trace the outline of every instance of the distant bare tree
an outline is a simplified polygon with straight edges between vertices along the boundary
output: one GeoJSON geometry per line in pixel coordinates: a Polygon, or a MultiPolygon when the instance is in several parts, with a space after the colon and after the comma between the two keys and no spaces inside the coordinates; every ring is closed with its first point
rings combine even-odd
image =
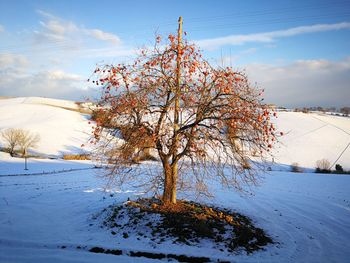
{"type": "Polygon", "coordinates": [[[304,172],[303,171],[303,170],[297,162],[293,162],[291,165],[291,172],[298,173],[304,172]]]}
{"type": "Polygon", "coordinates": [[[1,132],[1,136],[5,141],[7,145],[8,150],[11,156],[13,157],[15,153],[15,149],[19,144],[21,136],[21,130],[19,129],[13,128],[9,128],[1,132]]]}
{"type": "Polygon", "coordinates": [[[345,115],[346,115],[346,116],[350,114],[350,107],[342,107],[341,109],[340,107],[340,112],[345,115]]]}
{"type": "Polygon", "coordinates": [[[316,162],[316,172],[318,172],[327,173],[331,171],[331,166],[330,162],[326,159],[321,159],[316,162]]]}
{"type": "Polygon", "coordinates": [[[28,149],[31,148],[35,148],[37,144],[40,140],[40,138],[39,134],[35,133],[31,133],[30,131],[21,129],[20,131],[18,144],[23,157],[26,157],[28,149]]]}
{"type": "Polygon", "coordinates": [[[25,170],[28,170],[27,165],[27,161],[28,155],[27,155],[29,147],[30,148],[35,148],[37,144],[40,140],[40,138],[39,134],[35,133],[31,133],[30,131],[26,130],[20,130],[19,147],[23,157],[25,158],[25,170]]]}

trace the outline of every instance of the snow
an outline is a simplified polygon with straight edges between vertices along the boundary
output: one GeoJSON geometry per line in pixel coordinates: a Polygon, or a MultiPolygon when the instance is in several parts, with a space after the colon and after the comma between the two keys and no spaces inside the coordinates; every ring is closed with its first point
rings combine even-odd
{"type": "Polygon", "coordinates": [[[295,162],[305,168],[315,168],[316,160],[326,159],[332,164],[341,156],[337,162],[342,165],[344,169],[350,169],[350,146],[345,151],[342,156],[342,152],[350,142],[350,118],[344,117],[332,116],[324,114],[310,113],[308,114],[296,112],[280,112],[277,119],[275,121],[277,126],[280,131],[284,132],[284,136],[280,137],[280,143],[273,152],[275,162],[281,164],[285,164],[289,165],[295,162]]]}
{"type": "MultiPolygon", "coordinates": [[[[76,103],[71,101],[34,97],[4,99],[0,100],[0,130],[8,128],[19,128],[26,129],[39,134],[41,138],[38,147],[33,151],[38,154],[55,157],[62,157],[63,154],[75,154],[90,150],[88,143],[91,133],[91,126],[88,122],[88,116],[77,112],[78,107],[76,103]],[[81,148],[82,143],[88,147],[81,148]]],[[[333,164],[350,142],[350,118],[328,115],[319,113],[279,112],[278,117],[275,121],[277,126],[285,135],[280,138],[280,143],[273,152],[275,162],[281,164],[289,165],[296,162],[302,167],[314,169],[316,161],[322,159],[327,159],[333,164]]],[[[337,162],[342,165],[344,169],[350,169],[350,148],[349,146],[337,162]]],[[[0,137],[0,145],[4,143],[0,137]]]]}
{"type": "Polygon", "coordinates": [[[274,239],[280,242],[279,248],[273,248],[256,255],[261,261],[278,262],[346,262],[350,255],[349,247],[350,235],[350,195],[349,191],[350,181],[350,176],[340,175],[324,175],[312,173],[302,173],[272,172],[261,186],[256,189],[252,197],[247,198],[223,191],[217,191],[218,197],[215,202],[229,205],[252,218],[259,226],[268,231],[274,239]]]}
{"type": "Polygon", "coordinates": [[[79,107],[78,106],[74,101],[58,99],[49,98],[37,97],[26,97],[22,98],[24,99],[26,104],[38,104],[47,105],[65,108],[67,109],[78,110],[79,107]]]}
{"type": "MultiPolygon", "coordinates": [[[[148,240],[137,240],[136,235],[125,239],[101,227],[104,214],[103,210],[110,205],[123,203],[129,198],[137,198],[143,195],[141,189],[132,189],[106,188],[106,181],[100,176],[103,171],[95,168],[91,161],[68,161],[60,159],[28,159],[29,171],[24,170],[23,159],[10,157],[7,153],[0,152],[0,262],[156,262],[152,259],[90,253],[88,249],[95,246],[126,251],[132,250],[161,253],[171,253],[210,257],[213,261],[218,259],[236,262],[347,262],[350,257],[350,175],[303,173],[291,173],[287,171],[291,163],[297,162],[308,171],[312,171],[317,160],[325,158],[332,163],[344,152],[337,162],[345,168],[350,170],[350,147],[345,149],[350,140],[350,119],[314,113],[310,114],[287,112],[280,112],[277,121],[278,129],[283,131],[286,135],[280,138],[281,144],[275,152],[273,171],[264,175],[265,179],[249,194],[237,194],[214,183],[210,186],[216,198],[203,201],[213,205],[233,209],[252,218],[255,224],[265,230],[278,243],[267,246],[265,250],[248,255],[241,251],[232,255],[216,250],[204,241],[201,247],[189,246],[171,243],[155,244],[148,240]]],[[[42,138],[35,152],[45,156],[61,157],[65,153],[78,153],[82,151],[80,145],[88,140],[91,128],[88,122],[88,117],[72,109],[74,102],[33,98],[0,99],[0,129],[15,127],[27,129],[40,134],[42,138]]],[[[153,165],[149,163],[142,169],[150,169],[153,165]]],[[[154,169],[158,169],[157,164],[153,164],[154,169]]],[[[186,195],[179,193],[179,197],[186,195]]]]}
{"type": "MultiPolygon", "coordinates": [[[[80,145],[86,144],[91,134],[91,126],[88,122],[88,116],[75,111],[64,109],[67,108],[75,108],[78,106],[73,102],[40,98],[30,98],[22,98],[6,99],[0,100],[0,130],[8,128],[19,128],[28,130],[33,133],[38,133],[41,138],[37,148],[33,152],[37,154],[55,157],[61,157],[65,154],[81,153],[85,151],[80,145]]],[[[0,137],[0,145],[5,143],[0,137]]]]}
{"type": "Polygon", "coordinates": [[[344,262],[350,257],[350,251],[346,248],[350,242],[350,194],[348,190],[350,185],[350,176],[342,175],[300,174],[285,172],[271,172],[260,187],[256,188],[252,196],[242,196],[216,185],[212,186],[217,198],[206,201],[212,204],[230,208],[247,215],[252,218],[256,225],[265,229],[278,244],[268,246],[265,251],[256,252],[251,255],[244,254],[232,255],[218,251],[203,243],[203,247],[192,247],[167,243],[155,246],[150,240],[139,241],[133,236],[126,239],[112,235],[106,228],[100,228],[102,210],[112,204],[126,201],[128,197],[133,198],[140,196],[140,192],[132,190],[122,192],[118,189],[105,190],[105,183],[93,169],[49,175],[25,176],[4,176],[0,178],[0,262],[21,262],[25,258],[27,262],[101,262],[139,260],[146,263],[146,258],[135,258],[129,259],[124,256],[115,256],[90,253],[83,249],[77,249],[77,246],[100,247],[114,249],[175,253],[198,256],[205,256],[215,259],[223,259],[242,262],[344,262]]]}
{"type": "MultiPolygon", "coordinates": [[[[88,245],[95,246],[101,244],[109,247],[114,243],[112,238],[98,227],[92,227],[88,225],[97,223],[91,217],[116,200],[104,191],[104,183],[93,170],[86,170],[59,174],[29,176],[6,176],[0,177],[0,198],[1,202],[0,209],[0,262],[20,262],[24,259],[28,262],[93,262],[100,261],[107,262],[115,260],[115,256],[101,255],[80,251],[75,247],[88,245]],[[60,248],[64,245],[68,246],[66,250],[60,248]]],[[[118,192],[118,199],[125,199],[130,193],[118,192]]],[[[62,167],[56,165],[52,164],[54,169],[58,170],[62,167]]],[[[120,258],[121,262],[130,262],[130,260],[120,258]]],[[[13,161],[14,166],[18,165],[13,161]]],[[[135,262],[140,261],[135,258],[135,262]]]]}

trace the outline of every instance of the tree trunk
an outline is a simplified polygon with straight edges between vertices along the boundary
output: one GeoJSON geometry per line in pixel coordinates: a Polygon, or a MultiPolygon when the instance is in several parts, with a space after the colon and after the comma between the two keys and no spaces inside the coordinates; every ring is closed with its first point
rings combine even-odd
{"type": "Polygon", "coordinates": [[[168,161],[163,161],[164,179],[164,181],[163,202],[166,204],[176,204],[176,194],[177,174],[178,172],[177,163],[171,164],[170,165],[168,161]]]}
{"type": "Polygon", "coordinates": [[[178,163],[176,162],[172,164],[172,190],[171,188],[172,193],[171,198],[171,202],[172,204],[176,204],[176,199],[177,185],[178,169],[178,163]]]}
{"type": "Polygon", "coordinates": [[[176,188],[178,173],[178,162],[175,157],[177,153],[178,148],[179,136],[178,138],[179,122],[180,101],[181,91],[181,59],[182,37],[182,18],[180,15],[179,20],[177,51],[177,56],[176,63],[177,61],[176,74],[176,88],[174,96],[175,96],[174,119],[174,138],[172,150],[173,160],[170,165],[168,158],[163,160],[164,177],[164,185],[163,202],[166,204],[176,204],[176,188]]]}

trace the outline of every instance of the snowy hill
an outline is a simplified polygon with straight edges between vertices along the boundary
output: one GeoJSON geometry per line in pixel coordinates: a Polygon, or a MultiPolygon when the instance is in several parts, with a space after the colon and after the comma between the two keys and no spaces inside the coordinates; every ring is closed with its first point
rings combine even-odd
{"type": "Polygon", "coordinates": [[[301,167],[310,168],[315,168],[316,161],[322,159],[327,159],[331,164],[336,163],[342,164],[343,168],[350,169],[350,118],[329,115],[318,113],[280,112],[276,121],[277,126],[279,130],[283,131],[285,135],[280,138],[280,143],[273,152],[275,156],[275,162],[289,165],[296,161],[301,167]]]}
{"type": "MultiPolygon", "coordinates": [[[[88,123],[88,116],[78,112],[79,108],[75,102],[71,101],[32,97],[25,98],[0,99],[0,130],[8,128],[20,128],[28,130],[34,133],[38,133],[41,139],[35,151],[36,154],[58,157],[62,157],[63,154],[79,153],[83,151],[80,144],[85,144],[88,140],[91,131],[91,127],[88,123]]],[[[0,139],[0,143],[3,147],[4,142],[0,139]]]]}
{"type": "MultiPolygon", "coordinates": [[[[88,122],[88,116],[83,114],[79,113],[79,106],[73,101],[34,97],[28,97],[24,98],[0,99],[0,130],[11,127],[27,129],[40,134],[41,140],[36,150],[38,154],[60,157],[64,154],[69,153],[79,153],[83,151],[80,144],[86,144],[90,135],[91,128],[88,122]]],[[[284,136],[280,138],[280,143],[273,152],[275,162],[282,164],[289,165],[295,162],[299,164],[301,167],[313,169],[317,160],[326,158],[332,164],[336,162],[342,165],[346,169],[350,169],[350,147],[346,148],[350,141],[350,118],[340,117],[314,113],[280,112],[276,121],[277,126],[279,130],[284,132],[284,136]]]]}

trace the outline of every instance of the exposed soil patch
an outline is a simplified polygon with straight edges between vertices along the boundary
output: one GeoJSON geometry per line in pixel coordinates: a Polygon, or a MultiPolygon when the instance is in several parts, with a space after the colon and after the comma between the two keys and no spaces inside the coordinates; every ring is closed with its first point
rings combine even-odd
{"type": "MultiPolygon", "coordinates": [[[[171,260],[175,259],[179,262],[191,262],[198,263],[213,262],[207,257],[197,257],[182,255],[171,254],[157,253],[147,252],[133,251],[123,252],[122,250],[118,250],[104,249],[100,247],[94,247],[89,250],[89,251],[95,253],[100,253],[118,255],[125,255],[131,257],[143,257],[151,259],[166,259],[171,260]]],[[[227,261],[221,261],[219,260],[215,262],[221,263],[225,263],[227,261]]]]}
{"type": "Polygon", "coordinates": [[[127,203],[117,206],[112,206],[109,214],[102,224],[111,229],[111,234],[120,236],[126,239],[131,236],[135,237],[139,240],[149,240],[157,244],[164,242],[182,243],[191,246],[201,246],[201,242],[210,240],[213,247],[221,251],[226,251],[231,253],[239,249],[244,250],[249,253],[262,249],[267,245],[273,243],[272,239],[261,229],[254,226],[251,220],[247,217],[227,209],[223,209],[202,205],[198,203],[187,201],[180,201],[175,205],[169,206],[163,205],[161,201],[157,199],[140,199],[136,201],[128,201],[127,203]]]}

